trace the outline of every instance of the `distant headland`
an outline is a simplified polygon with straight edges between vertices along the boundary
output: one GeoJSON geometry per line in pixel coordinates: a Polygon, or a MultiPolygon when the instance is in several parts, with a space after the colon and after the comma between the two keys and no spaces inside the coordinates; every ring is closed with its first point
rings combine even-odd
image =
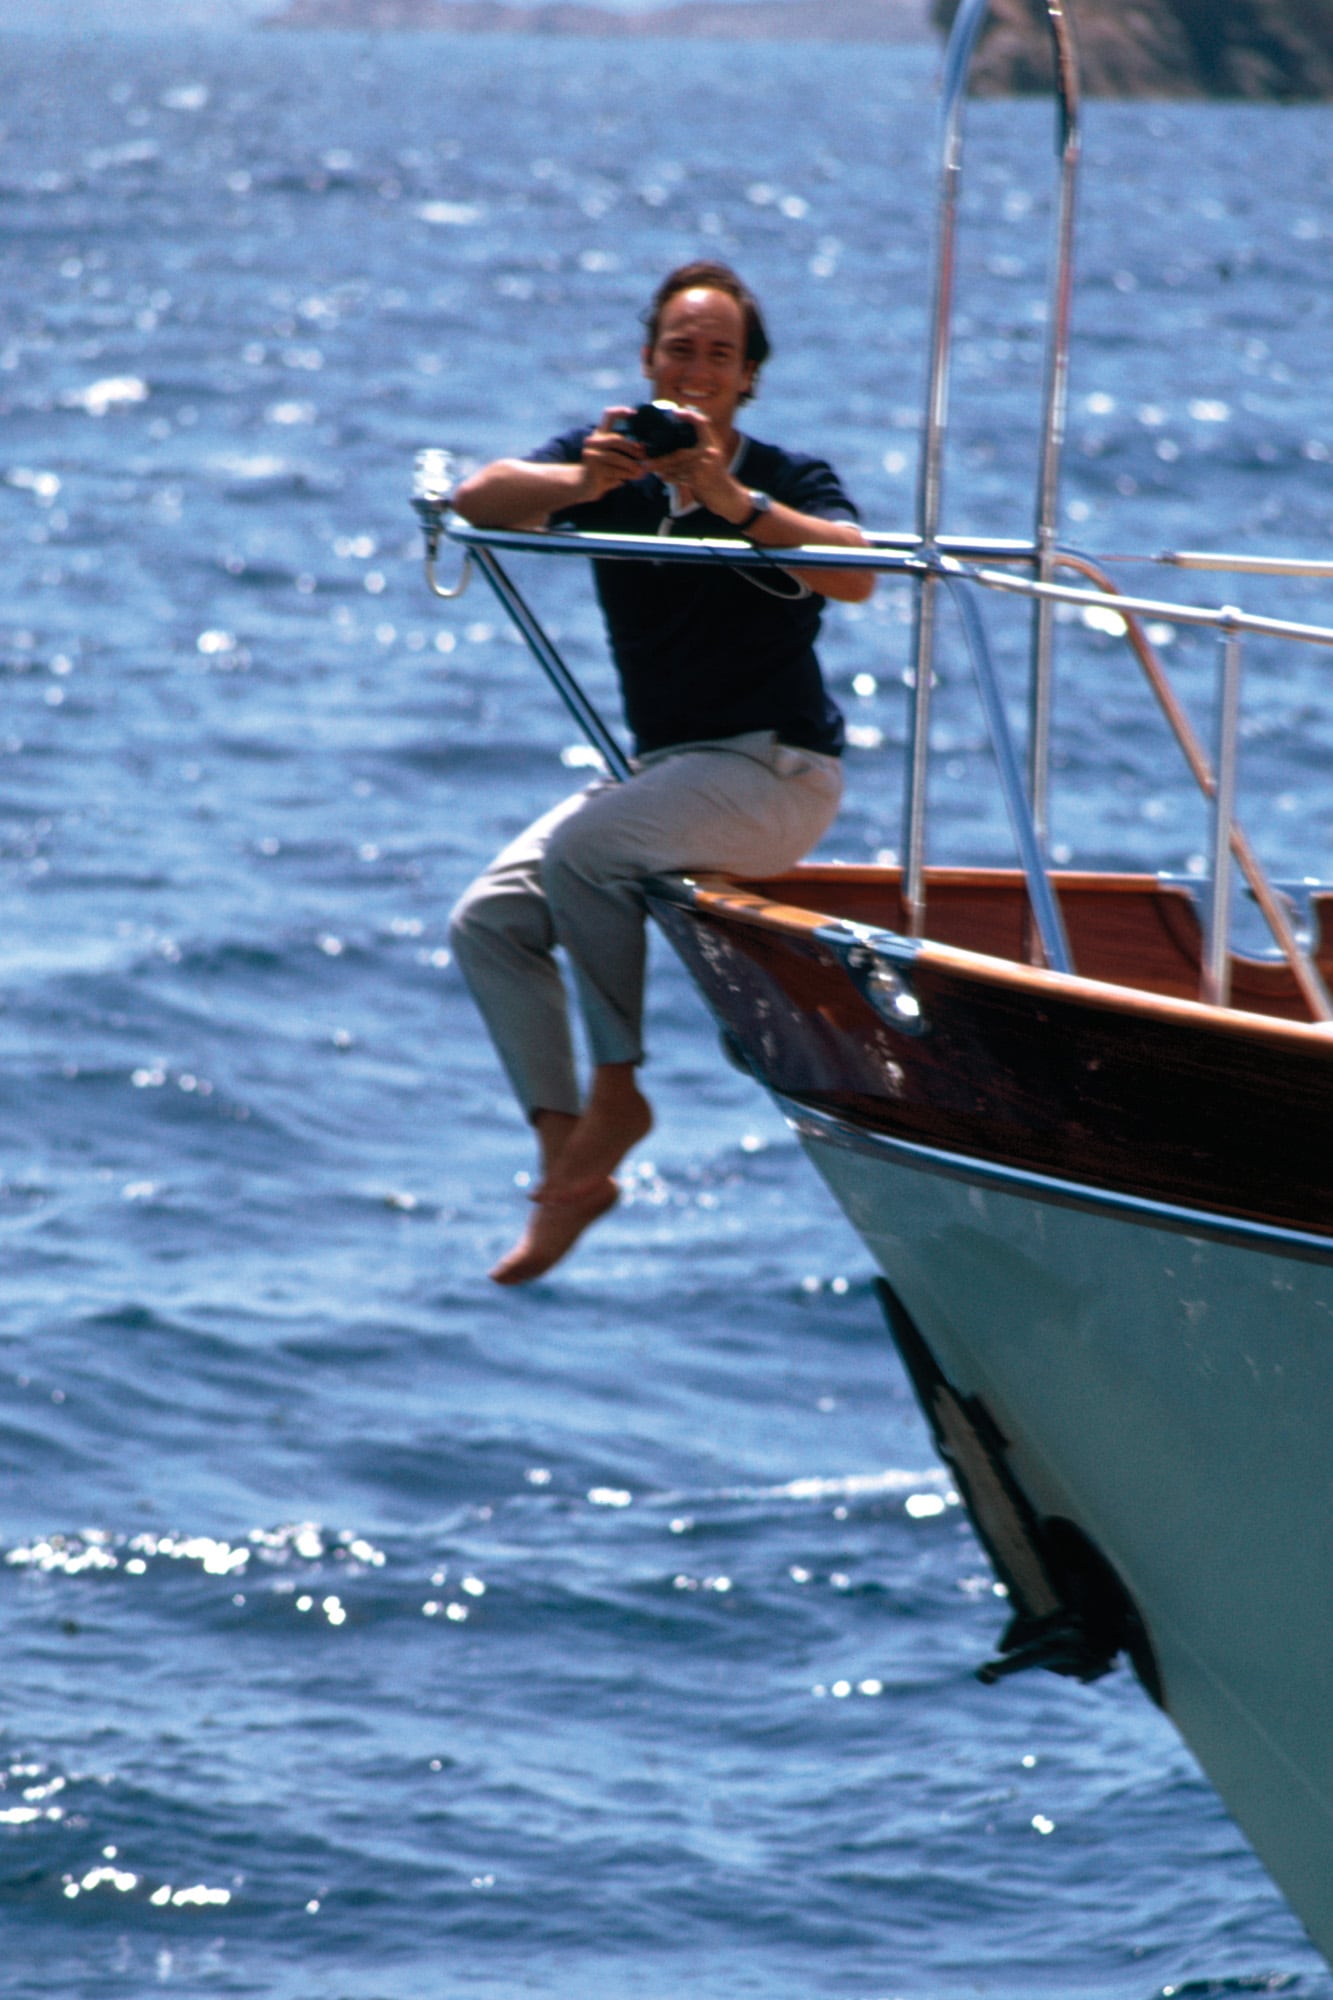
{"type": "Polygon", "coordinates": [[[749,40],[815,40],[845,42],[920,42],[932,39],[927,0],[743,0],[682,0],[649,10],[629,13],[572,0],[543,0],[527,7],[508,0],[290,0],[282,12],[263,24],[275,28],[411,29],[463,33],[509,33],[607,37],[669,36],[675,38],[749,40]]]}
{"type": "MultiPolygon", "coordinates": [[[[1228,98],[1277,101],[1322,100],[1333,96],[1333,0],[1072,0],[1068,10],[1077,43],[1083,86],[1088,95],[1112,98],[1228,98]]],[[[1003,95],[1048,91],[1051,85],[1050,39],[1043,0],[994,0],[974,58],[973,83],[978,94],[1003,95]]],[[[933,0],[932,19],[941,32],[950,27],[960,0],[933,0]]]]}
{"type": "MultiPolygon", "coordinates": [[[[1087,95],[1117,98],[1227,98],[1293,101],[1333,98],[1333,0],[1074,0],[1070,7],[1087,95]]],[[[659,7],[628,12],[575,0],[542,0],[527,6],[512,0],[288,0],[281,12],[264,20],[267,27],[611,37],[663,37],[743,41],[920,42],[950,25],[960,0],[672,0],[659,7]]],[[[1051,75],[1044,0],[995,0],[975,57],[974,88],[985,96],[1047,91],[1051,75]]]]}

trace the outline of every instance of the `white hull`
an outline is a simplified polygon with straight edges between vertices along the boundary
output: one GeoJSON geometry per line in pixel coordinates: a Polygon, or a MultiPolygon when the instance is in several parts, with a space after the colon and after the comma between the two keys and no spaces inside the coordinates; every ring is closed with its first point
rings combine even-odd
{"type": "Polygon", "coordinates": [[[817,1168],[905,1306],[951,1386],[982,1399],[1009,1444],[1007,1463],[1037,1513],[1075,1521],[1117,1571],[1140,1613],[1156,1655],[1168,1711],[1321,1949],[1333,1958],[1333,1662],[1327,1642],[1333,1559],[1333,1249],[1312,1239],[1104,1197],[870,1135],[789,1102],[782,1104],[817,1168]]]}

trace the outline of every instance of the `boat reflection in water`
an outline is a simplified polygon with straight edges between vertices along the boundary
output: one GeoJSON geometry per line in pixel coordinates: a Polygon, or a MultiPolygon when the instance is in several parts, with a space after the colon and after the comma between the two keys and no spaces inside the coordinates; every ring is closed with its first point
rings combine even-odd
{"type": "MultiPolygon", "coordinates": [[[[865,565],[915,578],[914,704],[903,868],[805,865],[776,880],[671,879],[653,885],[650,905],[714,1012],[729,1054],[771,1092],[879,1267],[885,1313],[943,1455],[1009,1596],[1012,1615],[984,1679],[1036,1667],[1093,1680],[1123,1652],[1183,1734],[1325,1954],[1333,1956],[1333,1661],[1328,1604],[1333,1565],[1333,1191],[1328,1135],[1333,1129],[1333,887],[1268,883],[1232,811],[1245,639],[1333,647],[1333,629],[1123,594],[1102,567],[1060,545],[1056,503],[1064,413],[1079,124],[1076,64],[1060,0],[1047,5],[1056,57],[1059,193],[1034,533],[1029,541],[983,541],[939,532],[964,86],[987,0],[964,0],[946,62],[934,326],[915,529],[871,536],[868,551],[801,550],[801,568],[865,565]],[[1049,869],[1045,837],[1053,624],[1062,601],[1122,628],[1213,811],[1210,873],[1199,882],[1049,869]],[[1012,870],[929,867],[925,805],[935,624],[946,598],[962,622],[1021,864],[1012,870]],[[1146,637],[1152,618],[1215,629],[1219,642],[1217,742],[1206,752],[1196,739],[1146,637]],[[1031,697],[1025,767],[1011,740],[982,612],[994,592],[1031,600],[1031,697]],[[1233,951],[1229,910],[1239,870],[1273,932],[1268,957],[1233,951]]],[[[442,531],[464,544],[613,773],[626,774],[624,755],[501,565],[507,549],[692,561],[769,562],[742,544],[481,530],[447,519],[447,468],[426,454],[416,498],[432,565],[442,531]]],[[[1154,559],[1197,570],[1333,576],[1333,565],[1183,553],[1154,559]]]]}

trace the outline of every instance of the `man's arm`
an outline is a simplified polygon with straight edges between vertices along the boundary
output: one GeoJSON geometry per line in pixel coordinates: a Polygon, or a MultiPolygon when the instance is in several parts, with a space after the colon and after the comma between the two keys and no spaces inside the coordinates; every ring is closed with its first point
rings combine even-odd
{"type": "Polygon", "coordinates": [[[490,528],[537,529],[543,527],[553,514],[584,499],[582,464],[543,463],[501,458],[470,476],[451,496],[454,509],[475,526],[490,528]]]}
{"type": "Polygon", "coordinates": [[[452,504],[473,526],[530,529],[543,528],[552,516],[574,506],[595,501],[614,488],[638,477],[643,470],[644,446],[607,428],[612,417],[631,414],[627,409],[614,408],[606,411],[600,424],[584,440],[579,460],[562,462],[501,458],[472,475],[454,492],[452,504]]]}
{"type": "MultiPolygon", "coordinates": [[[[697,446],[654,462],[654,469],[664,478],[680,485],[714,514],[738,527],[754,513],[752,490],[731,472],[723,443],[700,411],[688,410],[702,432],[697,446]]],[[[854,547],[867,547],[866,539],[856,522],[808,514],[773,498],[769,506],[745,529],[745,538],[761,548],[777,551],[805,544],[854,547]]],[[[788,572],[814,592],[843,601],[864,601],[874,593],[875,572],[867,570],[802,570],[793,566],[788,572]]]]}
{"type": "MultiPolygon", "coordinates": [[[[807,544],[854,547],[869,546],[857,523],[812,516],[775,501],[746,531],[746,539],[763,548],[776,550],[807,544]]],[[[876,576],[872,570],[804,570],[790,566],[789,572],[813,591],[836,600],[852,602],[866,601],[874,591],[876,576]]],[[[733,480],[744,500],[743,510],[735,515],[737,523],[753,511],[749,490],[733,480]]]]}

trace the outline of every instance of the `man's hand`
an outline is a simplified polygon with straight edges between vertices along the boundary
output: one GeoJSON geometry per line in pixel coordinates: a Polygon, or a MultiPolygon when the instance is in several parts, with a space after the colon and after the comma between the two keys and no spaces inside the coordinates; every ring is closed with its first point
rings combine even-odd
{"type": "Polygon", "coordinates": [[[612,428],[613,420],[630,417],[634,412],[627,406],[614,406],[604,411],[601,420],[584,442],[580,464],[582,479],[579,500],[585,503],[599,499],[606,493],[641,476],[646,466],[646,453],[642,443],[612,428]]]}
{"type": "Polygon", "coordinates": [[[748,491],[730,474],[727,441],[700,410],[683,404],[679,412],[695,426],[699,439],[694,446],[651,460],[651,471],[679,490],[686,503],[694,501],[726,520],[740,521],[752,511],[748,491]]]}
{"type": "Polygon", "coordinates": [[[451,503],[460,514],[476,526],[525,529],[543,528],[551,516],[569,507],[598,499],[614,488],[638,477],[644,469],[643,445],[607,428],[611,419],[631,413],[626,409],[615,408],[605,411],[600,424],[587,438],[580,461],[572,463],[501,459],[477,471],[456,490],[451,503]]]}
{"type": "MultiPolygon", "coordinates": [[[[696,501],[736,528],[753,514],[752,491],[731,473],[729,444],[697,409],[682,406],[682,413],[690,418],[700,433],[697,446],[651,461],[652,470],[681,491],[683,499],[696,501]]],[[[807,515],[775,501],[746,534],[755,544],[775,551],[803,544],[865,546],[864,536],[855,523],[807,515]]],[[[789,572],[815,592],[846,601],[865,601],[873,592],[875,580],[873,571],[802,570],[793,566],[789,572]]]]}

